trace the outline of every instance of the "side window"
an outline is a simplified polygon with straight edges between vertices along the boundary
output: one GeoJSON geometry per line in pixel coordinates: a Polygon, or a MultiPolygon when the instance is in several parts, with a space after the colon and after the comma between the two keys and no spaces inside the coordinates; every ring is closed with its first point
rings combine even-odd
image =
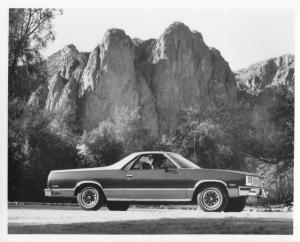
{"type": "Polygon", "coordinates": [[[126,166],[123,167],[123,170],[129,170],[132,165],[137,159],[138,158],[134,158],[133,160],[129,162],[126,166]]]}
{"type": "Polygon", "coordinates": [[[177,168],[168,158],[161,154],[157,154],[159,155],[156,155],[152,164],[152,169],[167,169],[165,168],[172,169],[177,169],[177,168]]]}
{"type": "Polygon", "coordinates": [[[162,154],[149,154],[147,155],[143,155],[139,157],[133,161],[128,164],[124,169],[138,170],[161,169],[167,169],[165,168],[172,169],[177,169],[177,168],[167,157],[162,154]]]}
{"type": "Polygon", "coordinates": [[[135,163],[135,164],[130,168],[134,170],[141,169],[145,169],[143,170],[150,169],[151,169],[151,165],[153,161],[153,159],[151,155],[142,155],[135,163]]]}

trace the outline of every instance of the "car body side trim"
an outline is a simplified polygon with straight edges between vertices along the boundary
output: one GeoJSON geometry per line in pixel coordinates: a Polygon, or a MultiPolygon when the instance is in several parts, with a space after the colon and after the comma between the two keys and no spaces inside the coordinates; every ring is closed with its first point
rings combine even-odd
{"type": "Polygon", "coordinates": [[[76,189],[74,188],[52,188],[49,190],[56,191],[73,191],[76,189]]]}
{"type": "Polygon", "coordinates": [[[44,189],[45,196],[50,197],[73,197],[74,195],[74,189],[72,188],[56,188],[52,189],[44,189]]]}
{"type": "Polygon", "coordinates": [[[224,181],[220,180],[214,180],[208,179],[210,180],[202,180],[197,182],[194,186],[193,190],[195,190],[200,184],[208,182],[213,182],[222,183],[226,188],[227,190],[227,185],[224,181]]]}
{"type": "Polygon", "coordinates": [[[76,188],[83,184],[90,183],[97,185],[103,190],[103,188],[101,184],[99,182],[91,180],[85,180],[78,182],[75,187],[74,190],[76,190],[76,188]]]}
{"type": "Polygon", "coordinates": [[[104,189],[104,191],[108,191],[113,190],[111,191],[118,190],[142,190],[140,191],[149,190],[184,190],[188,191],[189,190],[194,190],[190,188],[106,188],[108,189],[104,189]]]}
{"type": "Polygon", "coordinates": [[[191,199],[136,199],[120,198],[110,198],[109,200],[109,198],[106,200],[111,201],[139,201],[148,202],[163,201],[167,201],[165,202],[170,201],[179,202],[184,201],[182,202],[187,201],[191,201],[191,199]]]}

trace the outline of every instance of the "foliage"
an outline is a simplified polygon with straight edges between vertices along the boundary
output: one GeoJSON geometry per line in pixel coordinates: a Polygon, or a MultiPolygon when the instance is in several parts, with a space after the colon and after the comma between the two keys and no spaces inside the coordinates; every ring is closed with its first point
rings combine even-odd
{"type": "Polygon", "coordinates": [[[268,193],[268,199],[269,203],[276,204],[290,204],[293,200],[293,168],[287,168],[284,162],[281,162],[277,164],[271,164],[261,163],[257,168],[257,173],[264,178],[264,185],[268,193]]]}
{"type": "Polygon", "coordinates": [[[78,154],[80,158],[80,167],[87,167],[104,166],[112,164],[118,161],[123,156],[137,151],[154,149],[156,143],[154,138],[149,135],[149,131],[140,127],[140,120],[139,109],[130,112],[128,109],[123,107],[119,109],[116,109],[113,115],[114,119],[100,122],[98,127],[89,132],[85,131],[81,137],[80,142],[77,146],[78,154]]]}
{"type": "Polygon", "coordinates": [[[9,77],[9,99],[16,97],[28,98],[28,95],[40,85],[46,81],[46,72],[45,68],[42,64],[43,59],[40,53],[41,50],[46,47],[49,42],[55,40],[55,35],[52,22],[56,15],[62,14],[62,10],[54,9],[26,9],[18,8],[18,9],[9,9],[9,53],[8,57],[9,77]]]}
{"type": "Polygon", "coordinates": [[[272,132],[272,137],[268,134],[260,135],[261,130],[255,127],[251,127],[251,134],[246,140],[245,144],[243,148],[246,154],[259,160],[265,163],[274,164],[278,164],[279,162],[283,162],[290,167],[293,166],[294,152],[294,93],[285,86],[278,86],[275,93],[275,98],[276,102],[267,110],[269,116],[267,121],[269,126],[273,127],[272,132]]]}
{"type": "Polygon", "coordinates": [[[8,128],[9,126],[8,133],[8,195],[9,199],[16,199],[20,184],[22,184],[21,179],[22,169],[21,165],[23,161],[24,156],[23,147],[24,142],[25,144],[25,139],[22,126],[22,119],[21,119],[25,112],[26,103],[18,99],[14,99],[13,101],[9,103],[8,108],[8,128]]]}
{"type": "Polygon", "coordinates": [[[180,153],[196,163],[201,167],[208,168],[237,168],[237,164],[234,164],[235,159],[230,146],[228,146],[224,140],[226,135],[218,124],[215,123],[211,120],[205,120],[201,122],[194,121],[182,124],[175,132],[171,137],[162,136],[164,137],[159,145],[165,149],[180,153]]]}
{"type": "MultiPolygon", "coordinates": [[[[272,115],[271,117],[275,124],[279,134],[276,139],[278,151],[275,153],[276,157],[275,158],[277,162],[284,162],[291,166],[293,165],[294,153],[294,92],[290,91],[286,86],[283,85],[278,88],[277,93],[278,103],[270,111],[272,115]]],[[[273,153],[274,155],[274,150],[273,153]]]]}
{"type": "Polygon", "coordinates": [[[52,132],[49,125],[51,121],[51,114],[45,111],[36,109],[29,106],[23,101],[19,99],[13,99],[9,104],[9,118],[8,141],[8,168],[9,200],[39,200],[44,199],[43,189],[46,187],[47,177],[50,171],[56,169],[64,169],[76,167],[77,153],[74,143],[62,137],[57,133],[52,132]]]}
{"type": "Polygon", "coordinates": [[[170,150],[181,153],[202,167],[211,168],[217,168],[246,169],[245,164],[243,161],[245,157],[243,150],[243,146],[247,141],[247,137],[249,137],[249,123],[247,118],[250,114],[251,107],[246,103],[240,103],[233,105],[224,105],[221,109],[209,110],[200,113],[191,109],[183,110],[183,119],[181,125],[170,135],[164,135],[159,145],[160,148],[170,150]]]}
{"type": "Polygon", "coordinates": [[[150,150],[154,148],[156,141],[154,137],[152,137],[149,130],[145,128],[141,127],[141,119],[139,111],[140,111],[140,108],[134,109],[136,110],[131,111],[126,107],[123,107],[116,109],[113,115],[113,119],[114,129],[116,133],[116,138],[120,140],[123,143],[126,154],[139,151],[146,150],[150,150]]]}
{"type": "Polygon", "coordinates": [[[119,160],[123,154],[123,147],[121,142],[116,138],[114,130],[112,128],[112,124],[108,122],[101,122],[98,127],[90,132],[85,132],[82,136],[80,142],[81,143],[77,145],[77,149],[79,157],[79,167],[94,167],[111,165],[119,160]]]}
{"type": "Polygon", "coordinates": [[[18,63],[23,64],[30,64],[35,63],[37,59],[41,58],[39,51],[47,46],[48,42],[55,40],[55,35],[53,29],[52,21],[57,14],[62,14],[62,10],[52,9],[25,9],[19,8],[17,9],[10,9],[9,12],[9,67],[15,68],[18,63]]]}

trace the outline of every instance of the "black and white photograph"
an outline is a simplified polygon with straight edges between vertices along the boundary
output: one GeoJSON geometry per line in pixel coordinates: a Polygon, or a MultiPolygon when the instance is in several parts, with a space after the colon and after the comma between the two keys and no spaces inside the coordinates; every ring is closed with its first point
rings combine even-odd
{"type": "Polygon", "coordinates": [[[165,1],[113,1],[109,3],[90,1],[67,1],[63,4],[57,1],[40,4],[36,1],[7,1],[1,11],[2,52],[1,63],[2,80],[1,87],[1,195],[1,228],[3,241],[30,241],[31,236],[39,242],[43,237],[48,241],[72,238],[78,241],[93,235],[93,240],[108,240],[107,235],[112,241],[129,240],[139,235],[139,240],[153,240],[155,234],[160,241],[181,241],[190,234],[195,242],[209,237],[215,241],[245,239],[265,240],[264,234],[272,241],[297,241],[297,186],[297,145],[297,112],[295,108],[297,97],[295,60],[299,27],[299,3],[293,1],[257,1],[252,5],[243,5],[234,1],[206,7],[195,1],[165,1]]]}

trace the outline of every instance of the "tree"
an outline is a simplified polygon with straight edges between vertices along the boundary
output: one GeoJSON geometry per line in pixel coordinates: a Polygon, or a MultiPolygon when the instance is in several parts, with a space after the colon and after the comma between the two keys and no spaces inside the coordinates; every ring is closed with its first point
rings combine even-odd
{"type": "MultiPolygon", "coordinates": [[[[41,81],[45,80],[44,70],[39,69],[42,59],[40,51],[47,46],[47,44],[55,39],[55,33],[54,35],[52,20],[58,15],[62,14],[62,10],[54,9],[9,9],[9,54],[8,58],[9,76],[9,97],[22,96],[22,91],[18,90],[25,84],[20,82],[25,81],[29,76],[35,80],[41,81]]],[[[38,86],[34,85],[34,89],[38,86]]],[[[29,84],[26,82],[25,86],[29,84]]]]}
{"type": "Polygon", "coordinates": [[[140,108],[136,108],[133,112],[126,107],[122,107],[115,110],[113,115],[114,119],[113,118],[114,129],[116,133],[116,138],[121,141],[124,147],[125,153],[127,154],[138,151],[146,150],[150,150],[154,148],[156,140],[151,135],[149,130],[141,126],[140,108]]]}
{"type": "Polygon", "coordinates": [[[160,145],[164,149],[180,153],[191,160],[197,164],[201,167],[208,168],[238,168],[241,166],[240,162],[236,162],[236,160],[230,146],[225,143],[224,140],[225,134],[222,129],[220,125],[215,123],[211,120],[207,120],[197,121],[194,120],[181,124],[179,128],[169,137],[164,136],[160,145]]]}
{"type": "Polygon", "coordinates": [[[9,103],[8,108],[8,128],[9,126],[8,133],[8,196],[9,200],[14,200],[18,197],[19,187],[22,182],[20,178],[22,174],[22,163],[24,158],[23,145],[25,141],[24,133],[24,129],[22,127],[22,118],[26,110],[26,103],[19,99],[14,99],[9,103]]]}
{"type": "Polygon", "coordinates": [[[288,167],[293,166],[294,152],[294,91],[289,90],[287,86],[282,85],[278,87],[275,91],[276,102],[267,111],[269,114],[269,124],[273,125],[275,130],[272,137],[268,139],[260,139],[256,132],[260,132],[253,127],[253,134],[249,140],[248,138],[247,146],[244,147],[245,152],[250,156],[254,157],[262,162],[270,164],[277,164],[283,162],[288,167]]]}
{"type": "Polygon", "coordinates": [[[116,138],[114,124],[108,121],[100,122],[98,127],[89,132],[84,132],[78,145],[77,144],[77,149],[80,163],[77,165],[80,167],[94,167],[105,166],[110,165],[120,160],[120,159],[124,152],[122,142],[116,138]]]}
{"type": "Polygon", "coordinates": [[[77,160],[77,152],[75,143],[71,140],[67,139],[52,131],[50,126],[52,114],[44,110],[37,109],[26,104],[26,102],[20,99],[13,99],[9,104],[9,118],[8,141],[8,196],[9,200],[20,200],[24,201],[28,200],[35,201],[44,199],[43,189],[46,187],[47,177],[50,171],[56,169],[62,169],[75,168],[77,160]]]}

